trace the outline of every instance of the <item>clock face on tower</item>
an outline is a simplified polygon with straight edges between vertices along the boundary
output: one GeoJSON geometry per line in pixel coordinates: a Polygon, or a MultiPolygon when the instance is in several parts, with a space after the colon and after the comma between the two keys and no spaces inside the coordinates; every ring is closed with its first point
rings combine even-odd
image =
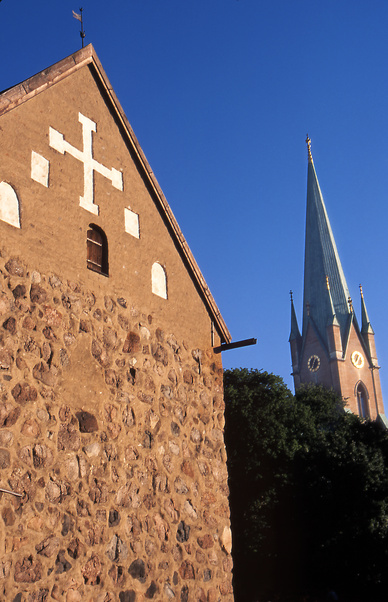
{"type": "Polygon", "coordinates": [[[361,369],[364,365],[364,359],[362,354],[358,351],[354,351],[351,356],[351,361],[354,366],[359,369],[361,369]]]}
{"type": "Polygon", "coordinates": [[[320,358],[316,355],[312,355],[308,360],[307,365],[310,372],[317,372],[320,366],[320,358]]]}

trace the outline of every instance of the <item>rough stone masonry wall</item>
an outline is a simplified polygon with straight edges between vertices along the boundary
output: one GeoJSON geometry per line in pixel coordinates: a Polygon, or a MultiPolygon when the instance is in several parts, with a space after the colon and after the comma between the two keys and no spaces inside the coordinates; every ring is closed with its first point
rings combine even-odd
{"type": "Polygon", "coordinates": [[[148,600],[227,602],[233,600],[226,458],[223,437],[224,416],[223,411],[222,372],[211,351],[193,349],[124,298],[99,297],[75,283],[67,282],[52,274],[45,277],[2,251],[0,258],[0,486],[22,495],[0,494],[1,529],[0,599],[15,602],[62,601],[137,602],[148,600]]]}

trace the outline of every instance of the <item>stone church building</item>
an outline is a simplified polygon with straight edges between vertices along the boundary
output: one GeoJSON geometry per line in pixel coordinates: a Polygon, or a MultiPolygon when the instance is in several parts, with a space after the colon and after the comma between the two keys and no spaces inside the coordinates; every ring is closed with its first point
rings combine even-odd
{"type": "Polygon", "coordinates": [[[365,418],[375,419],[379,417],[387,425],[384,409],[379,376],[379,367],[376,352],[374,334],[369,318],[361,285],[361,329],[358,323],[340,260],[316,173],[312,156],[310,141],[307,137],[308,151],[308,169],[303,311],[302,335],[300,333],[295,310],[291,294],[291,326],[290,341],[293,375],[296,390],[301,384],[313,383],[334,389],[346,402],[346,407],[351,411],[365,418]]]}
{"type": "MultiPolygon", "coordinates": [[[[0,599],[15,602],[76,601],[111,602],[171,601],[229,602],[233,601],[231,546],[226,458],[223,436],[224,412],[221,354],[215,349],[231,337],[211,294],[91,45],[18,85],[0,93],[0,486],[1,516],[0,599]]],[[[368,364],[369,338],[359,348],[368,364]]],[[[369,396],[373,399],[371,381],[362,378],[369,396]]],[[[309,355],[321,355],[324,370],[323,350],[309,351],[309,355]]]]}

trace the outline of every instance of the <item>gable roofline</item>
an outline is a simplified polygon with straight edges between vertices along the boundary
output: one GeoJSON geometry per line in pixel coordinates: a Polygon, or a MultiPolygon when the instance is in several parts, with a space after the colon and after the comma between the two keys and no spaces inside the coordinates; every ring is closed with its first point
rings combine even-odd
{"type": "Polygon", "coordinates": [[[10,111],[64,79],[85,66],[89,66],[93,68],[114,109],[116,115],[135,153],[141,167],[147,178],[156,199],[181,251],[196,284],[212,318],[220,331],[221,337],[226,343],[231,342],[232,338],[215,301],[198,266],[169,205],[144,154],[120,103],[98,58],[92,44],[89,45],[64,59],[22,82],[0,93],[0,116],[10,111]]]}
{"type": "Polygon", "coordinates": [[[347,327],[344,338],[343,345],[343,358],[345,359],[347,355],[350,340],[351,328],[353,324],[353,326],[360,344],[371,369],[373,366],[373,362],[366,344],[362,336],[354,310],[349,316],[347,327]]]}
{"type": "Polygon", "coordinates": [[[302,344],[300,354],[300,363],[305,353],[307,335],[308,333],[308,329],[311,327],[315,335],[323,350],[326,355],[328,360],[330,360],[330,356],[328,346],[321,334],[314,320],[311,316],[308,316],[306,320],[307,320],[306,325],[306,333],[304,338],[302,338],[302,344]]]}

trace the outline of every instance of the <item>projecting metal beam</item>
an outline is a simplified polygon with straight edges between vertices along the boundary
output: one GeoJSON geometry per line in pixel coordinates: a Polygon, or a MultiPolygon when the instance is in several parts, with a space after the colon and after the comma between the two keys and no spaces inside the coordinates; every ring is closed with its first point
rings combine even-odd
{"type": "Polygon", "coordinates": [[[247,346],[254,345],[258,342],[256,338],[250,338],[252,339],[247,339],[227,344],[223,344],[219,346],[213,348],[214,353],[220,353],[220,352],[247,346]]]}

